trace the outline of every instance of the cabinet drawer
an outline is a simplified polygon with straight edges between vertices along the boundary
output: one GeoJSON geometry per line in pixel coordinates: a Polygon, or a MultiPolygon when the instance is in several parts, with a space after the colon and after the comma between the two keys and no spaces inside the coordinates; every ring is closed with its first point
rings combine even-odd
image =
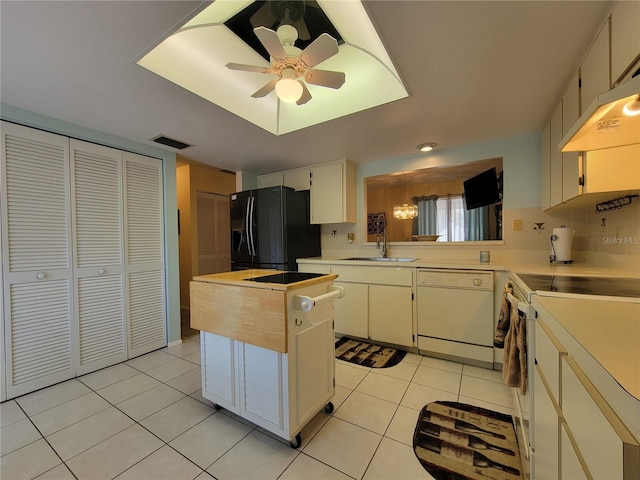
{"type": "Polygon", "coordinates": [[[362,267],[356,266],[332,266],[331,273],[338,274],[340,282],[376,284],[411,286],[413,285],[413,270],[405,268],[377,266],[362,267]]]}
{"type": "Polygon", "coordinates": [[[564,347],[553,334],[545,323],[539,319],[535,325],[535,359],[544,376],[554,400],[559,405],[561,405],[560,386],[560,377],[561,361],[562,357],[567,355],[567,351],[564,347]]]}
{"type": "Polygon", "coordinates": [[[564,357],[562,364],[562,392],[563,400],[562,413],[575,440],[577,448],[584,459],[588,469],[595,478],[636,479],[640,477],[640,446],[580,368],[572,357],[564,357]]]}
{"type": "Polygon", "coordinates": [[[561,421],[561,437],[560,441],[561,455],[561,469],[560,471],[562,479],[580,480],[592,478],[585,473],[587,470],[584,464],[584,460],[579,452],[566,422],[561,421]]]}

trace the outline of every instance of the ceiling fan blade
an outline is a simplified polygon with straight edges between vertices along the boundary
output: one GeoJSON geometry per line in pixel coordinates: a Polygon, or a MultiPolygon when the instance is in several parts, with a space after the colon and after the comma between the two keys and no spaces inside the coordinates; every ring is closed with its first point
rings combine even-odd
{"type": "Polygon", "coordinates": [[[251,95],[254,98],[260,98],[265,96],[272,92],[275,88],[275,86],[278,80],[273,80],[262,87],[251,95]]]}
{"type": "Polygon", "coordinates": [[[341,72],[309,69],[305,75],[305,79],[308,83],[321,86],[335,89],[339,89],[345,82],[345,73],[341,72]]]}
{"type": "Polygon", "coordinates": [[[336,40],[327,33],[323,33],[307,47],[303,51],[300,56],[300,60],[309,68],[310,68],[324,61],[339,52],[338,44],[336,40]]]}
{"type": "Polygon", "coordinates": [[[308,102],[312,97],[308,89],[304,83],[304,82],[299,81],[303,87],[303,91],[302,95],[298,101],[295,103],[298,105],[302,105],[308,102]]]}
{"type": "Polygon", "coordinates": [[[294,28],[295,27],[298,32],[298,38],[301,40],[309,40],[311,37],[309,32],[305,21],[303,17],[301,19],[293,23],[294,28]]]}
{"type": "Polygon", "coordinates": [[[254,29],[254,32],[271,57],[279,61],[284,61],[287,59],[287,55],[281,43],[277,33],[275,31],[261,26],[254,29]]]}
{"type": "Polygon", "coordinates": [[[263,73],[272,73],[270,68],[249,65],[234,63],[226,63],[226,67],[232,70],[246,71],[250,72],[263,73]]]}
{"type": "Polygon", "coordinates": [[[250,18],[251,25],[255,28],[261,26],[265,26],[269,27],[273,26],[276,22],[276,18],[273,14],[270,7],[269,3],[265,2],[250,18]]]}

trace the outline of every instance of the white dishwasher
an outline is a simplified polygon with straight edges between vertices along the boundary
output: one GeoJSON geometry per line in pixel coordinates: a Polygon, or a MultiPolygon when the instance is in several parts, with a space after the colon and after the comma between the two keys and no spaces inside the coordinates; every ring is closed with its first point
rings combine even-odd
{"type": "Polygon", "coordinates": [[[476,270],[430,269],[417,269],[417,308],[418,348],[420,353],[490,368],[493,368],[493,272],[476,270]]]}

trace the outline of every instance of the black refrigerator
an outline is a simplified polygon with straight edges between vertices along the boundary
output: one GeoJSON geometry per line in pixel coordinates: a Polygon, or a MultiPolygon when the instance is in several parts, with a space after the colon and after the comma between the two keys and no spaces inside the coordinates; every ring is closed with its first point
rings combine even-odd
{"type": "Polygon", "coordinates": [[[310,198],[309,191],[296,191],[290,187],[278,186],[238,192],[230,195],[231,245],[231,266],[234,271],[248,269],[275,269],[285,271],[297,271],[296,258],[321,256],[320,225],[310,225],[310,198]]]}

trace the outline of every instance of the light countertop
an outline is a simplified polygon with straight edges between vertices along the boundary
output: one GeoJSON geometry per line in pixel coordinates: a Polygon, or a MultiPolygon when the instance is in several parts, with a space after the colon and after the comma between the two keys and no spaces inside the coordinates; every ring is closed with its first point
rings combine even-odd
{"type": "Polygon", "coordinates": [[[338,276],[334,274],[329,274],[314,278],[287,284],[260,282],[252,282],[246,280],[251,278],[272,275],[285,272],[276,270],[254,269],[226,272],[196,276],[193,281],[232,285],[244,287],[285,291],[309,286],[334,279],[338,276]]]}
{"type": "Polygon", "coordinates": [[[546,322],[552,322],[551,329],[568,351],[569,356],[573,357],[620,419],[630,430],[636,439],[640,439],[640,303],[631,303],[535,296],[531,302],[539,313],[547,312],[550,316],[543,316],[546,322]]]}
{"type": "Polygon", "coordinates": [[[453,268],[498,271],[509,271],[517,273],[588,276],[593,275],[612,277],[630,277],[629,273],[622,272],[618,269],[604,266],[596,266],[586,263],[561,264],[545,262],[515,261],[503,262],[499,261],[481,262],[477,259],[459,258],[417,258],[413,261],[374,261],[350,260],[343,257],[335,257],[321,256],[323,257],[303,258],[297,260],[298,264],[345,265],[405,268],[453,268]]]}

